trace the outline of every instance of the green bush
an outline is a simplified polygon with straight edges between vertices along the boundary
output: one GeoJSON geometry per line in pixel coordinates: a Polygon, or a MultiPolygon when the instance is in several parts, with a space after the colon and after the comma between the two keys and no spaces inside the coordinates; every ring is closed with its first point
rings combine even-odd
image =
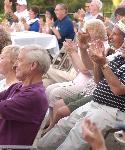
{"type": "MultiPolygon", "coordinates": [[[[40,6],[41,13],[44,13],[46,9],[47,8],[51,6],[51,7],[53,6],[54,8],[56,4],[59,3],[65,3],[67,5],[69,12],[75,12],[76,10],[80,8],[84,8],[84,4],[86,0],[27,0],[28,4],[28,8],[29,7],[32,5],[36,5],[40,6]]],[[[107,16],[111,14],[113,10],[112,3],[112,1],[110,0],[102,0],[103,4],[103,12],[105,16],[107,16]]],[[[3,8],[4,0],[0,0],[0,13],[3,13],[3,9],[1,8],[3,8]]]]}

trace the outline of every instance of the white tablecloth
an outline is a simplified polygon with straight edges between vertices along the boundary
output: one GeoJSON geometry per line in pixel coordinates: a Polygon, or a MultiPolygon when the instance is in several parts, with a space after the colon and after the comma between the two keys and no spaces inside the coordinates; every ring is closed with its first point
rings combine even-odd
{"type": "Polygon", "coordinates": [[[54,57],[59,54],[59,49],[58,42],[55,35],[53,35],[42,33],[30,31],[26,31],[22,32],[12,32],[11,35],[12,44],[14,45],[16,45],[14,44],[23,46],[26,45],[33,44],[37,44],[41,46],[42,48],[47,49],[48,49],[52,56],[54,57]]]}

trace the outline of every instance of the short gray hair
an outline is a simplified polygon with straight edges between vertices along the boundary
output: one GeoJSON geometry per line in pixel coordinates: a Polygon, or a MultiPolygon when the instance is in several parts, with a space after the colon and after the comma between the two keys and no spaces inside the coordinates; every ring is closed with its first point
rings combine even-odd
{"type": "Polygon", "coordinates": [[[42,75],[47,73],[47,72],[49,69],[51,63],[49,55],[47,51],[48,50],[46,50],[42,48],[40,47],[42,46],[36,45],[26,45],[20,48],[23,49],[29,50],[27,54],[27,57],[28,61],[32,62],[34,61],[38,62],[39,66],[38,64],[38,69],[42,75]]]}
{"type": "Polygon", "coordinates": [[[68,9],[67,5],[63,3],[60,3],[55,6],[60,6],[63,10],[64,8],[66,15],[68,13],[68,9]]]}
{"type": "Polygon", "coordinates": [[[100,12],[100,10],[101,10],[103,5],[101,1],[102,0],[92,0],[92,2],[94,2],[98,8],[100,12]]]}

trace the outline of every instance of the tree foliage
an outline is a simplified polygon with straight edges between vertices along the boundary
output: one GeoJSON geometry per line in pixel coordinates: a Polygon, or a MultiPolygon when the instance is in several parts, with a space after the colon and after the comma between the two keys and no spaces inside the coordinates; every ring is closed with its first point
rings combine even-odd
{"type": "MultiPolygon", "coordinates": [[[[41,13],[44,13],[46,9],[47,8],[51,6],[52,7],[56,7],[54,6],[58,3],[65,3],[67,5],[69,12],[74,12],[79,8],[84,8],[84,4],[86,0],[27,0],[28,4],[28,8],[29,7],[32,5],[38,5],[40,7],[41,13]]],[[[110,0],[102,0],[104,8],[103,6],[103,12],[111,12],[112,10],[112,1],[110,0]]],[[[1,10],[0,11],[3,12],[3,8],[4,0],[0,0],[0,6],[1,10]]],[[[16,0],[11,0],[14,1],[16,0]]]]}

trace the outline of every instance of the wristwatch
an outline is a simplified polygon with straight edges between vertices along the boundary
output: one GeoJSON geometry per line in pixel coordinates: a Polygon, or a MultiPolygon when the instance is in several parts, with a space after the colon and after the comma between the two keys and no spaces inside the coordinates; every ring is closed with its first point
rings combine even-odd
{"type": "Polygon", "coordinates": [[[106,63],[107,64],[105,64],[101,67],[103,70],[107,68],[108,67],[110,66],[106,63]]]}

